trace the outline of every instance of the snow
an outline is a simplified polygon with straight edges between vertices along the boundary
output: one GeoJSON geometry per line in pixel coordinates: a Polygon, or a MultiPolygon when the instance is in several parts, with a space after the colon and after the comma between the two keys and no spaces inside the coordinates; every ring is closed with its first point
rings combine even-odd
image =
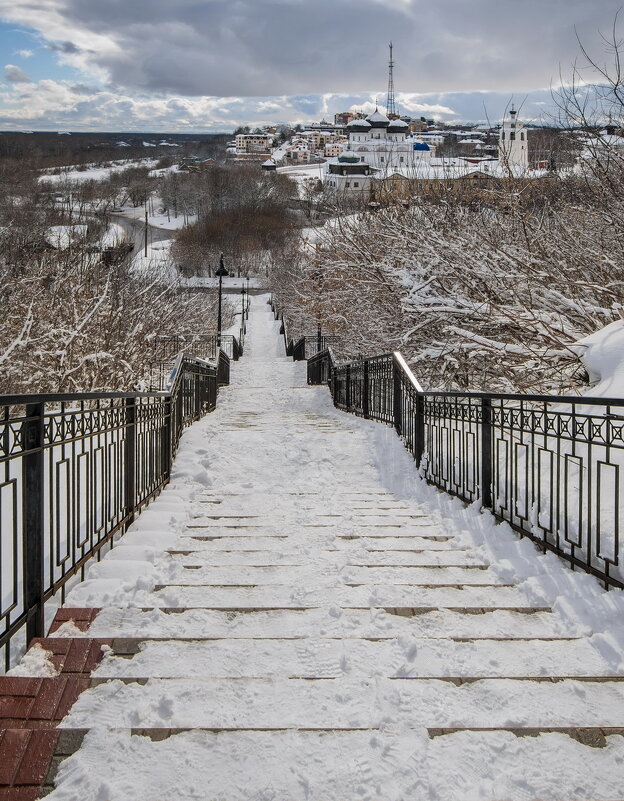
{"type": "Polygon", "coordinates": [[[116,223],[110,223],[104,235],[101,239],[101,243],[102,247],[117,247],[119,244],[128,240],[128,236],[122,226],[116,223]]]}
{"type": "Polygon", "coordinates": [[[620,398],[624,399],[624,320],[619,320],[610,324],[575,343],[573,349],[581,354],[581,358],[588,372],[591,386],[586,394],[593,397],[620,398]]]}
{"type": "Polygon", "coordinates": [[[170,251],[173,243],[173,239],[169,239],[148,243],[147,256],[143,247],[135,252],[132,263],[134,273],[150,277],[170,281],[177,280],[178,274],[177,270],[172,261],[170,251]]]}
{"type": "Polygon", "coordinates": [[[88,229],[87,225],[81,224],[75,224],[73,225],[61,225],[51,226],[47,231],[45,237],[47,242],[52,246],[61,250],[69,248],[74,243],[79,241],[85,237],[88,229]]]}
{"type": "Polygon", "coordinates": [[[6,675],[16,677],[54,677],[58,675],[58,671],[50,660],[51,652],[46,651],[39,643],[35,643],[24,655],[18,665],[8,671],[6,675]]]}
{"type": "Polygon", "coordinates": [[[129,659],[110,649],[92,676],[99,681],[79,698],[61,727],[90,729],[81,748],[61,764],[51,801],[208,798],[232,801],[303,801],[505,799],[619,799],[624,781],[624,737],[606,732],[595,749],[551,728],[624,726],[624,599],[621,592],[604,592],[593,577],[572,571],[552,554],[544,555],[476,505],[468,506],[418,480],[413,461],[391,428],[336,411],[326,388],[306,386],[305,364],[289,361],[264,296],[253,297],[244,357],[232,367],[232,385],[221,390],[216,410],[184,432],[170,484],[67,598],[67,605],[105,607],[85,635],[68,628],[62,635],[136,638],[140,649],[129,659]]]}
{"type": "MultiPolygon", "coordinates": [[[[159,198],[155,197],[150,200],[148,212],[148,224],[153,227],[161,228],[167,230],[175,231],[180,229],[187,225],[194,223],[197,219],[197,215],[179,213],[176,217],[173,212],[168,213],[161,211],[162,205],[159,198]]],[[[119,211],[124,217],[144,223],[145,219],[145,206],[135,207],[130,204],[121,208],[119,211]]]]}
{"type": "Polygon", "coordinates": [[[112,173],[118,172],[135,166],[148,167],[153,168],[158,163],[158,159],[141,159],[137,160],[125,160],[118,162],[106,167],[101,167],[89,166],[85,169],[73,169],[69,168],[64,170],[59,174],[54,174],[44,173],[39,176],[39,182],[43,181],[55,184],[57,183],[72,182],[99,181],[108,179],[112,173]]]}

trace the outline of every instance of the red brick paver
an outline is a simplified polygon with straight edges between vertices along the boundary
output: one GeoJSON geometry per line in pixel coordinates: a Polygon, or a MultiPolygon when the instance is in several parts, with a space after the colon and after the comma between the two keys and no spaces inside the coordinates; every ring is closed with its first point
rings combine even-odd
{"type": "MultiPolygon", "coordinates": [[[[108,639],[47,637],[33,640],[29,646],[37,644],[51,653],[50,660],[60,672],[58,676],[50,678],[0,676],[0,801],[35,801],[40,797],[59,736],[57,726],[79,696],[90,684],[90,674],[103,656],[102,646],[112,644],[108,639]]],[[[65,621],[72,620],[81,631],[87,631],[99,609],[68,609],[58,610],[50,631],[55,632],[65,621]]]]}
{"type": "Polygon", "coordinates": [[[57,610],[54,620],[50,626],[49,635],[54,634],[65,622],[72,621],[76,627],[82,631],[87,631],[91,623],[100,611],[98,608],[84,608],[68,607],[57,610]]]}

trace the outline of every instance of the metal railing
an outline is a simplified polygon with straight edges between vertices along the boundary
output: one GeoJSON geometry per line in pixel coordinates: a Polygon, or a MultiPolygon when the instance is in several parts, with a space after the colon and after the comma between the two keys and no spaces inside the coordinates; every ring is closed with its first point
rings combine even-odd
{"type": "Polygon", "coordinates": [[[274,315],[274,319],[280,321],[280,333],[284,338],[285,351],[287,356],[292,356],[294,344],[293,340],[289,336],[287,330],[287,325],[284,316],[283,311],[280,310],[277,302],[272,295],[269,301],[274,315]]]}
{"type": "Polygon", "coordinates": [[[168,484],[171,466],[184,427],[215,408],[218,386],[229,383],[230,358],[221,350],[216,366],[188,356],[178,356],[166,393],[101,393],[0,396],[0,657],[6,669],[31,638],[44,635],[44,605],[58,592],[62,603],[67,582],[78,573],[83,574],[85,564],[128,527],[140,510],[168,484]]]}
{"type": "MultiPolygon", "coordinates": [[[[172,363],[180,353],[200,359],[216,360],[219,351],[223,350],[230,359],[237,361],[242,354],[241,340],[231,335],[222,334],[220,345],[218,333],[210,334],[190,334],[158,337],[158,344],[160,352],[158,361],[164,363],[172,363]]],[[[241,321],[241,332],[244,336],[245,324],[241,321]]]]}
{"type": "Polygon", "coordinates": [[[308,384],[328,384],[336,407],[348,412],[393,425],[418,464],[423,479],[468,503],[478,502],[523,535],[531,538],[544,550],[553,551],[572,565],[599,577],[607,586],[624,588],[624,568],[620,561],[620,536],[624,512],[622,508],[624,472],[624,399],[450,392],[424,392],[399,353],[390,354],[338,365],[329,349],[308,360],[308,384]]]}
{"type": "Polygon", "coordinates": [[[330,335],[319,333],[312,335],[304,335],[293,345],[291,354],[294,361],[306,360],[319,353],[331,347],[337,343],[339,339],[336,335],[330,335]]]}
{"type": "Polygon", "coordinates": [[[339,337],[336,335],[323,334],[320,328],[315,334],[311,334],[303,335],[296,341],[291,338],[288,333],[286,320],[275,299],[271,296],[270,303],[275,319],[280,321],[280,332],[284,337],[285,348],[287,356],[292,356],[294,361],[301,361],[306,360],[319,353],[335,345],[339,342],[339,337]]]}

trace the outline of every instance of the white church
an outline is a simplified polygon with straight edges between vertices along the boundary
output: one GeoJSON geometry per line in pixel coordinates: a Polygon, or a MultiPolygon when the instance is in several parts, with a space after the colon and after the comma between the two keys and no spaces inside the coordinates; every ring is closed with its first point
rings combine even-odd
{"type": "Polygon", "coordinates": [[[399,119],[390,119],[377,109],[364,120],[360,119],[351,121],[347,126],[348,148],[339,157],[328,160],[324,181],[325,186],[334,191],[352,193],[369,191],[373,181],[397,176],[426,180],[453,180],[477,174],[481,177],[513,177],[530,176],[528,153],[528,132],[518,118],[517,111],[512,107],[499,132],[499,158],[476,163],[468,158],[436,158],[434,146],[408,134],[408,124],[399,119]]]}

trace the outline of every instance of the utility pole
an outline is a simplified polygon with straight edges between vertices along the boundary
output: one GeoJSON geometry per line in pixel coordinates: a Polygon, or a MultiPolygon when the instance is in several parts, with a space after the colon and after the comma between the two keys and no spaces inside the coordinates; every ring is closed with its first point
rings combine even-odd
{"type": "Polygon", "coordinates": [[[148,251],[148,211],[146,206],[145,213],[145,221],[144,244],[144,255],[147,259],[148,251]]]}

